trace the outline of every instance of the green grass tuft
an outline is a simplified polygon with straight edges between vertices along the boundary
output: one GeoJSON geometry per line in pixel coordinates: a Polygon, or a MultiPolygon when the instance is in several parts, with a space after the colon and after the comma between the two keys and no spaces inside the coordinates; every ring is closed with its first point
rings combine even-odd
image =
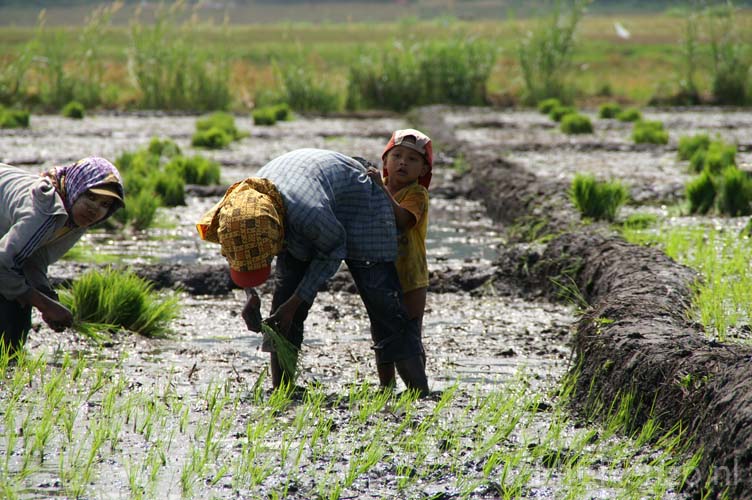
{"type": "Polygon", "coordinates": [[[643,143],[656,144],[667,144],[669,137],[668,131],[664,130],[663,123],[659,121],[648,121],[638,120],[634,125],[632,133],[632,137],[635,143],[639,144],[643,143]]]}
{"type": "Polygon", "coordinates": [[[692,136],[684,136],[679,139],[677,155],[680,160],[687,161],[693,157],[698,150],[707,150],[709,147],[711,142],[710,137],[706,134],[697,134],[692,136]]]}
{"type": "Polygon", "coordinates": [[[577,174],[572,182],[569,193],[570,199],[583,216],[599,220],[614,221],[619,208],[627,201],[629,195],[627,189],[619,181],[598,182],[593,175],[577,174]]]}
{"type": "Polygon", "coordinates": [[[553,109],[563,106],[559,99],[555,98],[548,98],[543,100],[538,103],[537,108],[540,113],[548,115],[553,109]]]}
{"type": "Polygon", "coordinates": [[[600,106],[598,114],[599,118],[608,119],[616,118],[622,110],[621,106],[615,103],[607,103],[600,106]]]}
{"type": "Polygon", "coordinates": [[[642,119],[642,114],[640,110],[635,108],[629,108],[624,110],[617,114],[616,118],[622,122],[634,122],[638,121],[642,119]]]}
{"type": "Polygon", "coordinates": [[[83,119],[85,115],[85,108],[83,104],[77,101],[71,101],[62,108],[61,113],[63,117],[74,119],[83,119]]]}
{"type": "Polygon", "coordinates": [[[587,134],[593,132],[593,126],[590,118],[584,115],[576,113],[572,113],[564,116],[561,121],[560,129],[567,134],[587,134]]]}

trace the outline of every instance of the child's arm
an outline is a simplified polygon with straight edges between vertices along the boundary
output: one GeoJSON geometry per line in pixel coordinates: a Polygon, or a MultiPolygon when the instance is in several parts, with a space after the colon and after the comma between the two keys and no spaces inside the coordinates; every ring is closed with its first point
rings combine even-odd
{"type": "Polygon", "coordinates": [[[410,229],[416,224],[417,220],[413,213],[403,207],[396,201],[383,182],[383,179],[380,172],[375,167],[369,167],[368,171],[368,175],[376,185],[382,188],[387,195],[392,205],[395,217],[396,225],[397,229],[401,232],[410,229]]]}

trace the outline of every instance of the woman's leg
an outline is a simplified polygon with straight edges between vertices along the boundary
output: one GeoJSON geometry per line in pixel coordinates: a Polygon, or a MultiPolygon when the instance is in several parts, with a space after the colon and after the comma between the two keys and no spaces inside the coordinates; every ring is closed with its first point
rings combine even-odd
{"type": "Polygon", "coordinates": [[[28,333],[31,328],[31,306],[25,306],[14,300],[8,300],[0,295],[0,347],[5,350],[14,353],[23,347],[26,341],[28,333]]]}

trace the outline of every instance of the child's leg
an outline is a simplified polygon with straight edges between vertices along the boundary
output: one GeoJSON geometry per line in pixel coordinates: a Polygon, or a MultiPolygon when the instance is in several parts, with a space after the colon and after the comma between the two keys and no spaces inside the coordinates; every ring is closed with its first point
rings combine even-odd
{"type": "MultiPolygon", "coordinates": [[[[421,337],[422,339],[422,327],[427,295],[427,286],[409,291],[403,294],[403,301],[408,314],[409,319],[417,319],[419,326],[421,337]]],[[[421,356],[425,368],[425,354],[421,356]]]]}

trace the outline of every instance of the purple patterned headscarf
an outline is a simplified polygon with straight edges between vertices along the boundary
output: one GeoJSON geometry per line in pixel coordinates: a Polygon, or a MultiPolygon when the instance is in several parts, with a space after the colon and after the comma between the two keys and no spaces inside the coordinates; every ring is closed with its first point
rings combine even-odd
{"type": "MultiPolygon", "coordinates": [[[[116,167],[106,159],[99,157],[88,157],[66,166],[53,168],[48,174],[55,179],[57,189],[63,199],[66,210],[70,213],[73,205],[80,196],[88,190],[97,186],[106,186],[118,194],[120,200],[124,199],[123,181],[116,167]]],[[[108,212],[107,217],[123,205],[121,201],[118,203],[114,203],[108,212]]]]}

